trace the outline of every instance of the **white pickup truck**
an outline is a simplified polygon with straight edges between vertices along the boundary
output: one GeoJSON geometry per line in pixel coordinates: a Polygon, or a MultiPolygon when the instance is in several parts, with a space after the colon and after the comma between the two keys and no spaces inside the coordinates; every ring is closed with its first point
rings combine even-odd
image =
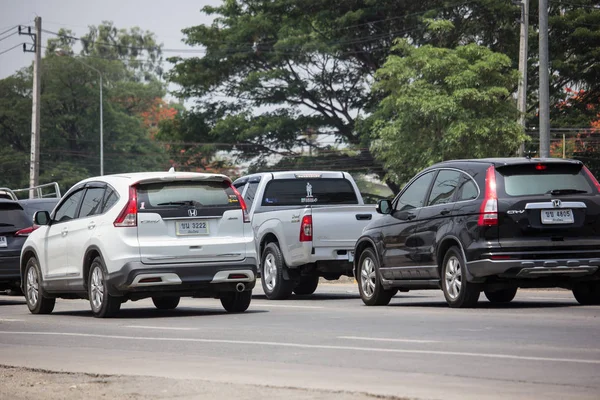
{"type": "Polygon", "coordinates": [[[352,268],[355,244],[365,226],[379,216],[374,205],[365,205],[359,190],[350,174],[342,172],[307,171],[291,171],[287,172],[259,173],[238,178],[233,184],[242,195],[248,207],[260,262],[259,271],[263,288],[268,299],[286,299],[294,292],[299,295],[311,294],[316,290],[320,276],[330,280],[339,279],[342,275],[353,276],[352,268]]]}

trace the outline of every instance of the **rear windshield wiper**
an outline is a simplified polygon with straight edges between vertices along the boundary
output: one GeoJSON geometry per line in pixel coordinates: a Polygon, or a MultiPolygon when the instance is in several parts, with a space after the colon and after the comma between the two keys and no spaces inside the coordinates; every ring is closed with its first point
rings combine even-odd
{"type": "Polygon", "coordinates": [[[587,193],[589,192],[585,190],[573,189],[554,189],[547,192],[546,193],[546,194],[559,195],[568,194],[572,194],[587,193]]]}
{"type": "Polygon", "coordinates": [[[170,202],[158,203],[157,206],[176,205],[176,206],[195,205],[196,203],[195,201],[191,200],[187,200],[185,201],[178,201],[170,202]]]}
{"type": "Polygon", "coordinates": [[[0,226],[6,227],[11,226],[15,227],[14,226],[16,225],[12,224],[4,223],[0,223],[0,226]]]}

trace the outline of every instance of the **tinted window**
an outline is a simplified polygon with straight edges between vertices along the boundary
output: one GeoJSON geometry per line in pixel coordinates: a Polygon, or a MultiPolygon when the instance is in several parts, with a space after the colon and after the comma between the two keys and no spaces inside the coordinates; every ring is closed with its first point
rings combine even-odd
{"type": "Polygon", "coordinates": [[[328,178],[322,179],[278,179],[270,181],[265,190],[262,205],[267,206],[313,205],[334,204],[358,204],[358,200],[355,192],[350,182],[345,179],[332,179],[328,178]]]}
{"type": "Polygon", "coordinates": [[[28,216],[32,219],[35,212],[40,211],[44,211],[51,212],[58,202],[58,199],[54,200],[36,201],[25,201],[21,203],[28,216]]]}
{"type": "Polygon", "coordinates": [[[154,183],[142,185],[138,188],[138,205],[140,209],[159,208],[188,207],[202,208],[221,207],[241,208],[238,200],[229,183],[224,181],[220,182],[208,181],[185,181],[183,182],[174,182],[154,183]]]}
{"type": "Polygon", "coordinates": [[[402,193],[396,205],[396,210],[399,211],[410,210],[410,209],[423,207],[426,194],[433,178],[434,172],[428,172],[410,184],[410,186],[402,193]]]}
{"type": "Polygon", "coordinates": [[[496,169],[503,177],[505,193],[510,196],[519,196],[549,194],[554,191],[562,191],[566,193],[573,191],[580,193],[593,193],[593,189],[580,165],[576,164],[550,164],[532,164],[500,167],[496,169]]]}
{"type": "Polygon", "coordinates": [[[108,188],[107,187],[106,192],[104,197],[102,211],[103,213],[109,210],[118,201],[118,197],[116,193],[112,189],[108,188]]]}
{"type": "Polygon", "coordinates": [[[248,183],[247,187],[246,192],[244,195],[244,199],[246,203],[248,208],[250,208],[254,200],[256,193],[256,191],[259,185],[259,182],[250,182],[252,183],[248,183]]]}
{"type": "Polygon", "coordinates": [[[445,204],[451,202],[455,192],[456,192],[461,174],[460,172],[451,170],[440,170],[435,180],[427,205],[432,205],[445,204]]]}
{"type": "Polygon", "coordinates": [[[84,190],[79,190],[68,197],[59,207],[56,211],[54,218],[54,220],[58,222],[62,222],[70,220],[75,218],[78,206],[82,196],[83,196],[84,190]]]}
{"type": "Polygon", "coordinates": [[[465,176],[464,180],[461,185],[461,191],[459,195],[458,201],[472,200],[477,198],[479,194],[478,189],[474,181],[470,178],[465,176]]]}
{"type": "Polygon", "coordinates": [[[0,200],[0,232],[12,232],[32,225],[32,221],[23,210],[23,208],[17,203],[12,201],[8,202],[4,202],[0,200]]]}
{"type": "Polygon", "coordinates": [[[100,214],[102,210],[102,203],[104,192],[104,188],[88,188],[84,196],[79,215],[80,218],[100,214]]]}

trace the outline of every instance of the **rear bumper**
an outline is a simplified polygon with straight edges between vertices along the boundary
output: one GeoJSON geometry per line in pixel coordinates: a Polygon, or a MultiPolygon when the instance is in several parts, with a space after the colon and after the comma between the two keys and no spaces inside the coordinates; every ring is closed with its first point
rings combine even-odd
{"type": "Polygon", "coordinates": [[[16,253],[15,255],[4,255],[0,256],[0,288],[18,285],[20,281],[20,254],[16,253]]]}
{"type": "Polygon", "coordinates": [[[237,263],[187,264],[149,265],[138,262],[128,262],[118,271],[108,275],[107,280],[109,291],[112,295],[119,296],[128,295],[141,298],[154,294],[177,294],[181,296],[206,297],[218,296],[219,292],[235,291],[237,283],[243,283],[246,291],[255,287],[257,268],[255,258],[247,258],[237,263]]]}
{"type": "Polygon", "coordinates": [[[467,262],[466,266],[470,275],[475,278],[500,277],[498,278],[532,279],[546,277],[551,277],[558,278],[563,277],[567,278],[600,279],[597,273],[600,269],[600,258],[593,258],[591,259],[558,259],[524,260],[497,260],[485,259],[467,262]]]}

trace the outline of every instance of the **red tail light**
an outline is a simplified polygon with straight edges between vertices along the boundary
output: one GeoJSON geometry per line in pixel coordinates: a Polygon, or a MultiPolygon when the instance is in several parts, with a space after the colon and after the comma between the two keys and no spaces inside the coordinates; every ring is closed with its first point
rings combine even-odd
{"type": "Polygon", "coordinates": [[[312,217],[313,216],[307,215],[305,216],[304,216],[301,223],[300,232],[300,239],[299,237],[300,242],[303,242],[312,241],[312,217]]]}
{"type": "Polygon", "coordinates": [[[127,203],[115,221],[113,225],[116,227],[137,227],[137,192],[135,186],[129,186],[129,199],[127,203]]]}
{"type": "Polygon", "coordinates": [[[598,192],[600,193],[600,184],[598,181],[588,168],[584,166],[583,168],[585,172],[595,186],[598,192]]]}
{"type": "Polygon", "coordinates": [[[243,222],[246,223],[251,223],[250,218],[248,210],[245,201],[237,189],[232,185],[230,185],[230,187],[237,197],[237,198],[242,209],[243,215],[243,222]]]}
{"type": "Polygon", "coordinates": [[[19,230],[15,233],[15,236],[27,236],[40,227],[38,225],[34,225],[30,227],[29,227],[19,230]]]}
{"type": "Polygon", "coordinates": [[[486,175],[486,179],[485,196],[480,208],[480,213],[478,223],[481,226],[494,226],[498,225],[498,201],[496,187],[495,169],[494,166],[490,166],[487,170],[486,175]]]}
{"type": "Polygon", "coordinates": [[[541,171],[546,170],[547,168],[547,166],[543,164],[537,164],[535,167],[536,170],[541,171]]]}

